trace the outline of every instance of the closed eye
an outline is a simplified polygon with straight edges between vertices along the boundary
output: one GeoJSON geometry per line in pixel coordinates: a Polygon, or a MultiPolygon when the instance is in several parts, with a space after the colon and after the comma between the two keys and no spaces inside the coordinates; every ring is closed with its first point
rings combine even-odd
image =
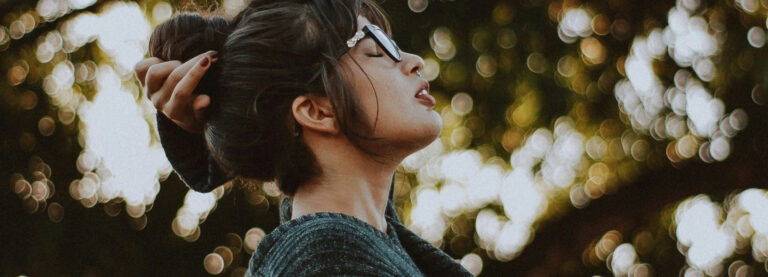
{"type": "Polygon", "coordinates": [[[381,53],[377,53],[379,54],[366,54],[366,56],[371,57],[383,57],[383,54],[381,53]]]}

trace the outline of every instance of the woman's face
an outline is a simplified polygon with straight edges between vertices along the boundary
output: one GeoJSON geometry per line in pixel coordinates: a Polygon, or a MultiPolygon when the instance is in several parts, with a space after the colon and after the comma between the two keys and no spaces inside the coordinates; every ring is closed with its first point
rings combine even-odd
{"type": "MultiPolygon", "coordinates": [[[[424,62],[419,56],[401,51],[402,61],[398,62],[389,57],[370,35],[361,40],[349,51],[349,55],[343,55],[340,61],[350,70],[349,75],[354,91],[359,97],[361,110],[365,113],[367,126],[375,127],[369,136],[383,139],[374,142],[370,150],[374,151],[399,152],[406,155],[421,149],[436,139],[442,128],[442,119],[434,109],[434,98],[423,95],[425,90],[429,94],[429,86],[427,81],[419,76],[418,71],[422,70],[424,62]]],[[[358,16],[358,31],[371,22],[366,17],[358,16]]]]}

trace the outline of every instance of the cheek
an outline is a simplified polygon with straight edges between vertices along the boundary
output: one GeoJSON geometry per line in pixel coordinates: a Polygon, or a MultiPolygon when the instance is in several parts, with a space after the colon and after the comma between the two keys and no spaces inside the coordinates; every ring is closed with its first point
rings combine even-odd
{"type": "Polygon", "coordinates": [[[375,129],[372,135],[394,141],[423,142],[430,142],[438,136],[442,129],[442,120],[437,112],[429,109],[418,102],[413,96],[415,89],[406,85],[406,81],[398,78],[391,72],[367,71],[370,81],[363,73],[356,74],[355,79],[354,93],[358,96],[360,109],[363,113],[368,127],[373,128],[375,123],[375,129]]]}
{"type": "MultiPolygon", "coordinates": [[[[358,96],[360,101],[360,106],[371,124],[376,120],[378,115],[378,120],[377,125],[381,125],[385,121],[389,121],[394,117],[399,116],[404,111],[400,109],[407,103],[403,93],[396,87],[397,81],[393,80],[382,80],[371,78],[371,80],[362,75],[362,78],[358,78],[355,88],[355,92],[358,96]]],[[[369,72],[369,76],[383,76],[374,74],[369,72]]]]}
{"type": "Polygon", "coordinates": [[[367,123],[372,126],[377,117],[377,113],[381,113],[378,111],[381,107],[380,99],[381,97],[379,94],[379,99],[377,102],[377,96],[372,89],[368,81],[364,79],[364,85],[357,86],[353,93],[357,94],[358,102],[359,107],[362,113],[363,118],[365,118],[367,123]]]}

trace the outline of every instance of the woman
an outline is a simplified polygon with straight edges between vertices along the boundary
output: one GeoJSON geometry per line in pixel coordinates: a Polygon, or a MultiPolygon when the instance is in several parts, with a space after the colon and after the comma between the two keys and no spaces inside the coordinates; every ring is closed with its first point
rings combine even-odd
{"type": "Polygon", "coordinates": [[[158,127],[163,145],[173,166],[188,185],[197,191],[209,191],[229,178],[240,177],[266,181],[275,180],[286,197],[281,206],[282,224],[262,240],[249,262],[249,276],[315,276],[338,275],[369,276],[467,276],[472,275],[450,257],[405,228],[399,221],[392,207],[392,180],[397,166],[405,157],[436,140],[443,122],[432,108],[435,104],[426,81],[420,75],[424,60],[415,55],[401,51],[389,37],[389,24],[377,6],[368,0],[256,1],[252,2],[230,22],[218,17],[205,18],[195,14],[179,15],[157,27],[150,40],[150,58],[138,64],[136,70],[148,96],[158,110],[158,127]]]}

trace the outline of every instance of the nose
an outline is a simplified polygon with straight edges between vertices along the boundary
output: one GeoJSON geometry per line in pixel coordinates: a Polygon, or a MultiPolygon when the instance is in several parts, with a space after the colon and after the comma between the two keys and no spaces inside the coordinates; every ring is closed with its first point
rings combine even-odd
{"type": "Polygon", "coordinates": [[[401,69],[405,75],[416,74],[422,70],[424,66],[424,60],[420,56],[406,52],[402,52],[402,58],[401,69]]]}

